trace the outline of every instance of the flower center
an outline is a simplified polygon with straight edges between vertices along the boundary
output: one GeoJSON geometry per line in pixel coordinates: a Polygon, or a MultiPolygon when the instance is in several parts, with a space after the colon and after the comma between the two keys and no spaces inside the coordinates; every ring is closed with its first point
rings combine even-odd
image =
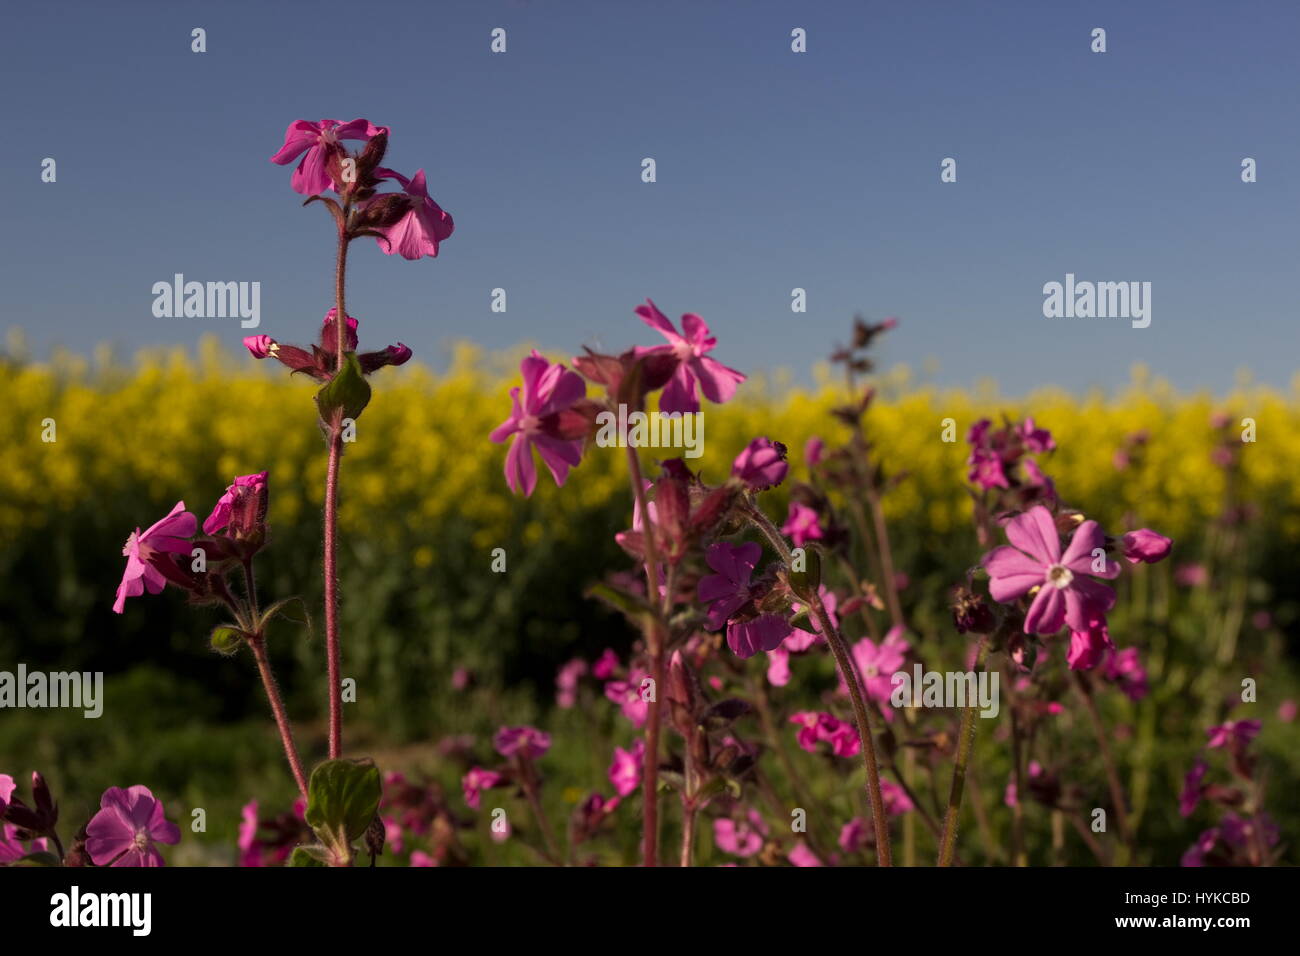
{"type": "Polygon", "coordinates": [[[864,666],[863,671],[864,677],[869,678],[874,678],[878,676],[879,672],[878,666],[874,664],[864,666]]]}
{"type": "Polygon", "coordinates": [[[1058,589],[1065,589],[1070,585],[1073,579],[1073,572],[1069,569],[1062,565],[1057,564],[1052,566],[1048,569],[1048,581],[1058,589]]]}
{"type": "Polygon", "coordinates": [[[148,849],[151,841],[148,832],[142,829],[136,832],[134,839],[134,848],[144,851],[148,849]]]}
{"type": "Polygon", "coordinates": [[[525,432],[535,432],[540,430],[541,424],[541,417],[533,415],[526,415],[520,421],[520,429],[525,432]]]}

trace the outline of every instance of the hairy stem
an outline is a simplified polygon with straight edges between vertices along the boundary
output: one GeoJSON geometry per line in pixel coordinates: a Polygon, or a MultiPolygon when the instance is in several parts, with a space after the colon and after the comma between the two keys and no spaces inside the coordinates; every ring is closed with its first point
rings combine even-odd
{"type": "Polygon", "coordinates": [[[287,759],[301,795],[306,799],[308,795],[307,779],[300,760],[279,688],[271,669],[262,634],[249,636],[248,643],[256,661],[267,696],[279,731],[287,759]]]}
{"type": "MultiPolygon", "coordinates": [[[[329,687],[329,755],[331,759],[340,758],[342,750],[342,714],[341,655],[338,616],[337,520],[339,471],[342,452],[342,422],[329,422],[330,432],[324,508],[324,588],[327,667],[329,687]]],[[[335,330],[336,372],[342,369],[345,364],[347,316],[345,309],[345,282],[348,242],[344,229],[340,227],[336,265],[335,288],[336,307],[335,330]]]]}
{"type": "MultiPolygon", "coordinates": [[[[955,853],[956,837],[964,786],[975,734],[975,719],[978,703],[971,700],[963,712],[959,734],[958,749],[945,817],[938,861],[939,866],[952,866],[955,853]]],[[[978,672],[982,667],[986,650],[985,638],[981,636],[974,669],[978,672]]]]}
{"type": "MultiPolygon", "coordinates": [[[[657,616],[644,628],[655,690],[653,699],[649,701],[648,716],[645,731],[645,750],[642,781],[644,805],[643,820],[643,865],[649,867],[657,866],[658,848],[658,760],[661,717],[659,698],[663,684],[664,644],[661,622],[657,616]]],[[[655,531],[648,512],[639,460],[635,449],[630,442],[626,450],[630,478],[636,510],[641,516],[648,590],[647,602],[655,607],[659,591],[659,562],[655,540],[655,531]]]]}

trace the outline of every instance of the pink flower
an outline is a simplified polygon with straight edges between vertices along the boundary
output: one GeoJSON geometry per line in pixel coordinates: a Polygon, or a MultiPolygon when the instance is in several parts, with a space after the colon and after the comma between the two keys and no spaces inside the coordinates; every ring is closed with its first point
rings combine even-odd
{"type": "Polygon", "coordinates": [[[598,680],[608,680],[618,668],[618,657],[611,648],[606,648],[592,666],[592,675],[598,680]]]}
{"type": "Polygon", "coordinates": [[[823,460],[824,454],[824,442],[819,438],[814,436],[806,442],[804,453],[805,461],[809,468],[813,468],[823,460]]]}
{"type": "Polygon", "coordinates": [[[177,844],[180,839],[180,828],[166,820],[163,806],[146,786],[138,785],[126,789],[111,787],[101,797],[101,808],[87,826],[86,849],[96,866],[163,866],[165,862],[153,843],[177,844]]]}
{"type": "Polygon", "coordinates": [[[192,546],[188,539],[197,533],[197,518],[184,510],[184,501],[179,501],[169,514],[142,533],[138,527],[128,538],[122,552],[128,559],[122,580],[117,590],[113,611],[123,614],[126,597],[140,597],[143,593],[158,594],[164,589],[167,579],[157,563],[170,560],[168,554],[189,554],[192,546]]]}
{"type": "Polygon", "coordinates": [[[841,828],[839,839],[839,845],[847,853],[859,853],[871,845],[872,832],[866,820],[860,817],[854,817],[841,828]]]}
{"type": "Polygon", "coordinates": [[[382,822],[385,833],[385,844],[392,848],[393,852],[399,854],[403,852],[404,848],[403,832],[400,823],[393,817],[383,817],[382,822]]]}
{"type": "Polygon", "coordinates": [[[736,856],[751,857],[760,852],[763,846],[767,828],[757,811],[749,810],[746,819],[738,821],[728,818],[719,818],[714,821],[714,839],[718,849],[736,856]]]}
{"type": "Polygon", "coordinates": [[[279,165],[286,165],[305,153],[291,179],[292,189],[303,195],[315,195],[333,188],[334,184],[328,170],[330,156],[342,154],[341,140],[366,141],[381,133],[388,134],[388,128],[374,126],[363,118],[341,124],[338,120],[324,119],[317,123],[301,120],[291,123],[286,131],[284,145],[269,161],[279,165]]]}
{"type": "Polygon", "coordinates": [[[3,815],[3,811],[7,806],[13,793],[16,788],[16,784],[12,776],[5,774],[0,774],[0,815],[3,815]]]}
{"type": "Polygon", "coordinates": [[[1185,818],[1190,816],[1205,793],[1205,788],[1203,780],[1208,770],[1208,763],[1203,759],[1198,757],[1191,768],[1185,776],[1184,785],[1179,798],[1181,816],[1185,818]]]}
{"type": "Polygon", "coordinates": [[[244,337],[243,344],[255,358],[260,359],[267,358],[278,344],[270,335],[260,334],[244,337]]]}
{"type": "Polygon", "coordinates": [[[750,578],[762,551],[760,545],[751,541],[736,546],[719,540],[708,547],[706,554],[706,563],[717,573],[705,577],[700,581],[697,593],[701,601],[708,604],[707,626],[711,630],[722,628],[722,624],[750,600],[749,586],[750,578]]]}
{"type": "Polygon", "coordinates": [[[780,530],[791,537],[797,547],[803,547],[807,541],[824,539],[825,533],[819,523],[819,515],[814,509],[800,503],[792,501],[789,507],[789,511],[787,520],[780,530]]]}
{"type": "Polygon", "coordinates": [[[268,471],[236,477],[233,484],[229,486],[203,524],[204,533],[211,535],[229,526],[232,535],[236,537],[261,530],[265,518],[268,471]]]}
{"type": "MultiPolygon", "coordinates": [[[[904,632],[902,626],[892,628],[878,646],[868,638],[863,638],[853,646],[852,653],[867,697],[882,705],[881,709],[886,720],[891,722],[894,718],[894,709],[883,705],[888,703],[893,689],[892,677],[902,666],[910,645],[902,636],[904,632]]],[[[847,690],[841,678],[839,691],[846,694],[847,690]]]]}
{"type": "Polygon", "coordinates": [[[640,783],[645,750],[644,740],[638,739],[629,751],[615,746],[613,762],[608,770],[608,778],[620,798],[632,793],[640,783]]]}
{"type": "Polygon", "coordinates": [[[1049,431],[1035,427],[1034,419],[1030,417],[1025,419],[1016,429],[1026,449],[1033,453],[1042,453],[1054,450],[1057,446],[1049,431]]]}
{"type": "Polygon", "coordinates": [[[1172,540],[1148,529],[1140,529],[1122,535],[1121,544],[1125,558],[1132,563],[1155,563],[1167,557],[1171,550],[1172,540]]]}
{"type": "Polygon", "coordinates": [[[1149,691],[1149,687],[1147,674],[1141,663],[1137,648],[1131,647],[1119,652],[1112,651],[1107,664],[1106,679],[1117,684],[1123,693],[1135,702],[1145,697],[1149,691]]]}
{"type": "Polygon", "coordinates": [[[411,867],[437,867],[438,864],[434,857],[423,851],[417,850],[412,852],[409,862],[411,867]]]}
{"type": "Polygon", "coordinates": [[[720,404],[729,400],[746,376],[706,356],[717,344],[702,318],[692,313],[684,314],[681,319],[684,335],[678,333],[672,323],[648,298],[646,304],[635,308],[636,314],[648,325],[660,332],[671,344],[637,351],[670,351],[680,363],[660,396],[659,411],[669,413],[692,413],[700,411],[700,403],[696,393],[697,380],[703,394],[709,401],[720,404]]]}
{"type": "Polygon", "coordinates": [[[1005,528],[1010,545],[995,548],[984,557],[983,564],[990,575],[990,595],[1000,603],[1010,603],[1034,588],[1038,588],[1024,623],[1024,633],[1054,634],[1067,622],[1073,631],[1091,631],[1094,620],[1104,620],[1104,613],[1113,607],[1116,598],[1113,590],[1092,580],[1086,574],[1113,580],[1119,573],[1119,566],[1104,555],[1104,535],[1095,521],[1088,520],[1080,524],[1063,555],[1054,519],[1045,507],[1038,505],[1012,519],[1005,528]]]}
{"type": "Polygon", "coordinates": [[[536,473],[531,451],[536,446],[558,486],[564,485],[569,468],[580,463],[583,443],[581,439],[567,439],[559,418],[585,396],[585,381],[576,373],[568,370],[561,364],[551,364],[535,350],[520,365],[524,381],[521,403],[519,387],[511,390],[513,408],[509,418],[491,432],[491,441],[500,443],[513,436],[504,467],[507,484],[513,492],[530,496],[536,485],[536,473]]]}
{"type": "Polygon", "coordinates": [[[606,683],[604,690],[606,698],[618,704],[624,717],[633,723],[636,728],[642,727],[647,719],[649,701],[642,695],[649,679],[645,671],[636,668],[629,676],[628,680],[611,680],[606,683]]]}
{"type": "Polygon", "coordinates": [[[462,789],[466,804],[473,809],[479,809],[482,791],[496,787],[502,780],[502,774],[476,766],[470,769],[462,778],[462,789]]]}
{"type": "MultiPolygon", "coordinates": [[[[337,333],[335,329],[335,321],[337,314],[337,307],[330,309],[323,319],[320,340],[323,349],[331,355],[335,355],[337,350],[337,333]]],[[[358,333],[359,319],[348,315],[344,332],[345,340],[345,351],[355,351],[359,343],[358,333]]]]}
{"type": "Polygon", "coordinates": [[[786,459],[787,450],[784,445],[764,437],[753,439],[734,461],[732,469],[732,476],[742,482],[752,491],[760,491],[779,485],[784,479],[788,470],[786,459]]]}
{"type": "Polygon", "coordinates": [[[1278,706],[1277,715],[1279,720],[1289,723],[1295,721],[1297,714],[1297,704],[1295,700],[1291,699],[1286,699],[1278,706]]]}
{"type": "Polygon", "coordinates": [[[1071,629],[1069,650],[1067,656],[1067,662],[1070,669],[1079,670],[1091,670],[1099,664],[1109,651],[1113,651],[1114,647],[1104,618],[1092,618],[1085,629],[1071,629]]]}
{"type": "Polygon", "coordinates": [[[822,867],[824,864],[804,842],[800,841],[789,853],[787,858],[791,864],[797,867],[822,867]]]}
{"type": "Polygon", "coordinates": [[[1207,746],[1211,748],[1218,748],[1227,747],[1231,749],[1244,748],[1257,736],[1262,726],[1260,720],[1241,720],[1239,721],[1228,721],[1221,725],[1211,728],[1206,732],[1209,738],[1207,746]]]}
{"type": "Polygon", "coordinates": [[[853,724],[840,720],[830,713],[809,712],[798,712],[789,718],[790,722],[800,726],[796,737],[800,747],[810,753],[818,753],[818,744],[824,742],[830,744],[833,755],[844,757],[853,757],[860,751],[860,740],[853,724]]]}
{"type": "Polygon", "coordinates": [[[986,450],[977,448],[973,450],[968,461],[969,469],[967,478],[970,482],[984,489],[999,488],[1009,488],[1010,484],[1004,470],[1001,457],[986,450]]]}
{"type": "Polygon", "coordinates": [[[576,703],[579,680],[587,671],[588,667],[586,661],[580,658],[574,658],[562,665],[556,676],[556,704],[563,709],[571,709],[576,703]]]}
{"type": "Polygon", "coordinates": [[[501,756],[506,757],[518,756],[527,760],[538,760],[550,749],[551,739],[548,733],[529,726],[514,727],[502,727],[493,738],[494,747],[501,756]]]}
{"type": "Polygon", "coordinates": [[[750,578],[762,551],[760,545],[751,541],[737,546],[726,542],[714,542],[706,552],[706,563],[717,573],[700,579],[697,592],[700,600],[709,605],[707,627],[717,631],[726,621],[728,646],[738,657],[747,658],[761,650],[772,651],[792,632],[789,623],[779,616],[768,613],[746,619],[735,616],[751,601],[750,578]]]}
{"type": "Polygon", "coordinates": [[[241,820],[238,830],[238,845],[240,852],[240,867],[259,867],[263,865],[260,851],[258,847],[256,835],[259,824],[258,815],[258,800],[253,800],[244,805],[241,812],[241,820]]]}
{"type": "Polygon", "coordinates": [[[1177,567],[1174,574],[1175,582],[1181,586],[1188,587],[1202,587],[1208,584],[1209,576],[1205,566],[1197,563],[1189,563],[1177,567]]]}
{"type": "Polygon", "coordinates": [[[889,780],[881,778],[880,783],[882,800],[887,816],[896,816],[914,810],[915,806],[903,788],[899,785],[889,780]]]}
{"type": "Polygon", "coordinates": [[[419,170],[411,180],[393,170],[379,169],[377,175],[398,180],[413,203],[412,208],[393,225],[379,227],[378,231],[384,235],[385,240],[375,240],[386,254],[399,254],[407,260],[417,260],[425,256],[437,257],[440,243],[454,232],[453,218],[428,196],[424,169],[419,170]]]}

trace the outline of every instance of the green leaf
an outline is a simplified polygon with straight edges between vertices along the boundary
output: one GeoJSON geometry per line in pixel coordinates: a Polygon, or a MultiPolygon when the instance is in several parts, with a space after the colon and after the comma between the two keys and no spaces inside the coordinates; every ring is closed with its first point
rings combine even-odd
{"type": "Polygon", "coordinates": [[[309,638],[312,632],[312,620],[305,601],[300,597],[295,596],[279,600],[268,607],[262,614],[258,626],[259,633],[264,633],[269,622],[277,616],[281,616],[296,623],[304,624],[307,628],[309,638]],[[301,609],[302,617],[294,617],[286,613],[286,608],[296,603],[301,609]]]}
{"type": "Polygon", "coordinates": [[[309,784],[306,820],[329,849],[339,855],[350,855],[352,844],[364,835],[377,811],[382,795],[382,785],[379,771],[371,760],[336,759],[324,762],[314,769],[309,784]]]}
{"type": "Polygon", "coordinates": [[[656,614],[641,596],[624,591],[604,583],[598,583],[586,589],[586,596],[596,598],[622,613],[632,623],[639,626],[646,617],[652,617],[656,614]]]}
{"type": "Polygon", "coordinates": [[[292,867],[323,867],[327,865],[322,858],[327,852],[324,847],[306,846],[299,846],[294,849],[288,861],[287,866],[292,867]]]}
{"type": "Polygon", "coordinates": [[[316,394],[316,401],[322,420],[330,422],[334,412],[340,410],[343,418],[357,419],[370,400],[371,389],[363,374],[359,363],[354,352],[347,352],[343,366],[316,394]]]}
{"type": "Polygon", "coordinates": [[[230,656],[236,653],[245,640],[245,634],[235,626],[223,625],[212,630],[210,637],[210,645],[213,650],[225,656],[230,656]]]}
{"type": "Polygon", "coordinates": [[[807,600],[811,600],[817,595],[821,579],[821,566],[819,553],[816,549],[809,547],[804,549],[805,567],[803,571],[788,570],[787,575],[792,590],[799,596],[807,600]]]}
{"type": "Polygon", "coordinates": [[[61,866],[62,862],[55,854],[48,852],[36,852],[30,853],[15,861],[13,865],[20,866],[61,866]]]}

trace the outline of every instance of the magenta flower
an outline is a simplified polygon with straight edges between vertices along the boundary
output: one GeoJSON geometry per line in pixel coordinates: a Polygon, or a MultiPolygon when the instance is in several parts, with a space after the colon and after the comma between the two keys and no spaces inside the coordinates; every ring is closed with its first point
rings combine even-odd
{"type": "Polygon", "coordinates": [[[184,501],[179,501],[169,514],[142,533],[138,527],[128,538],[121,553],[128,559],[122,580],[117,590],[113,610],[117,613],[123,613],[126,598],[140,596],[147,590],[151,595],[160,593],[168,581],[157,562],[168,561],[167,554],[189,554],[191,547],[189,539],[197,533],[197,518],[184,510],[184,501]]]}
{"type": "Polygon", "coordinates": [[[820,742],[830,743],[831,751],[835,756],[846,757],[853,757],[859,752],[861,743],[854,725],[840,720],[830,713],[799,712],[788,719],[800,727],[797,737],[800,747],[806,751],[816,753],[820,742]]]}
{"type": "Polygon", "coordinates": [[[633,792],[640,783],[645,750],[644,740],[638,739],[629,751],[615,746],[613,761],[608,772],[608,778],[619,798],[624,797],[633,792]]]}
{"type": "Polygon", "coordinates": [[[714,542],[706,552],[706,563],[717,573],[705,577],[699,582],[697,594],[700,600],[709,605],[707,627],[715,631],[727,623],[727,644],[738,657],[747,658],[760,651],[773,651],[792,632],[788,621],[775,614],[763,614],[753,617],[736,616],[751,601],[750,578],[762,551],[757,543],[751,542],[735,545],[725,542],[714,542]]]}
{"type": "Polygon", "coordinates": [[[1145,697],[1149,691],[1148,675],[1141,663],[1138,648],[1130,647],[1120,651],[1112,651],[1108,660],[1105,675],[1106,679],[1116,684],[1123,693],[1135,702],[1145,697]]]}
{"type": "Polygon", "coordinates": [[[571,709],[576,703],[580,678],[588,672],[587,662],[580,658],[574,658],[562,665],[556,675],[556,704],[563,709],[571,709]]]}
{"type": "MultiPolygon", "coordinates": [[[[903,638],[904,628],[898,626],[891,629],[878,646],[868,638],[861,639],[852,648],[853,657],[867,697],[880,705],[886,721],[894,720],[894,708],[883,706],[888,703],[893,689],[892,676],[900,670],[904,663],[906,653],[910,650],[910,643],[903,638]]],[[[840,682],[840,692],[846,694],[847,690],[841,677],[840,682]]]]}
{"type": "Polygon", "coordinates": [[[502,781],[502,774],[476,766],[470,769],[462,778],[462,789],[466,804],[473,809],[479,809],[482,790],[494,788],[502,781]]]}
{"type": "MultiPolygon", "coordinates": [[[[322,349],[331,355],[336,354],[337,344],[337,333],[335,329],[335,322],[337,314],[337,307],[332,307],[323,318],[320,338],[322,349]]],[[[344,332],[345,342],[345,351],[355,351],[359,343],[358,331],[359,319],[348,315],[344,332]]]]}
{"type": "Polygon", "coordinates": [[[397,179],[412,202],[410,210],[392,225],[379,227],[377,231],[384,234],[385,240],[375,240],[386,254],[399,254],[407,260],[417,260],[425,256],[434,257],[438,256],[439,244],[454,232],[453,218],[428,196],[424,169],[419,170],[411,180],[394,171],[382,168],[376,171],[380,177],[397,179]]]}
{"type": "Polygon", "coordinates": [[[211,535],[229,526],[233,535],[259,530],[265,515],[268,471],[258,473],[237,477],[218,501],[213,510],[203,524],[204,533],[211,535]]]}
{"type": "Polygon", "coordinates": [[[617,670],[619,662],[616,653],[610,648],[606,648],[592,666],[592,675],[598,680],[608,680],[617,670]]]}
{"type": "Polygon", "coordinates": [[[1202,798],[1206,790],[1203,781],[1209,768],[1208,763],[1203,759],[1198,757],[1185,777],[1184,784],[1179,800],[1181,816],[1185,818],[1191,815],[1202,798]]]}
{"type": "Polygon", "coordinates": [[[1167,557],[1171,550],[1172,540],[1149,529],[1140,529],[1122,535],[1121,544],[1125,558],[1132,563],[1155,563],[1167,557]]]}
{"type": "Polygon", "coordinates": [[[806,443],[804,453],[805,461],[809,468],[813,468],[823,460],[824,456],[824,442],[818,437],[813,436],[806,443]]]}
{"type": "Polygon", "coordinates": [[[423,851],[417,850],[412,852],[409,862],[410,867],[437,867],[438,864],[434,857],[423,851]]]}
{"type": "Polygon", "coordinates": [[[302,119],[291,123],[286,131],[284,145],[269,161],[279,165],[286,165],[303,156],[291,179],[292,189],[303,195],[315,195],[335,187],[328,169],[330,156],[339,156],[343,153],[342,140],[367,141],[380,133],[387,134],[388,128],[375,126],[367,120],[359,118],[347,123],[325,118],[316,124],[302,119]]]}
{"type": "Polygon", "coordinates": [[[536,472],[531,451],[535,445],[558,486],[564,485],[569,468],[580,464],[583,440],[562,437],[568,434],[560,422],[561,416],[585,397],[586,386],[582,377],[559,364],[551,364],[535,350],[520,365],[524,380],[521,403],[519,387],[511,389],[512,411],[509,418],[491,432],[491,440],[497,444],[512,439],[504,467],[507,484],[513,492],[530,496],[536,487],[536,472]]]}
{"type": "Polygon", "coordinates": [[[258,810],[258,801],[255,799],[245,804],[241,811],[241,820],[238,830],[237,842],[240,852],[240,867],[259,867],[263,865],[262,858],[256,836],[259,825],[258,810]]]}
{"type": "Polygon", "coordinates": [[[796,867],[820,867],[825,866],[821,860],[804,842],[800,841],[789,853],[787,857],[790,863],[796,867]]]}
{"type": "Polygon", "coordinates": [[[822,540],[826,534],[820,525],[818,513],[812,508],[797,502],[790,502],[788,518],[780,530],[785,534],[789,535],[797,547],[803,547],[809,540],[822,540]]]}
{"type": "Polygon", "coordinates": [[[732,476],[742,482],[752,491],[760,491],[779,485],[784,479],[788,470],[786,459],[787,450],[783,444],[761,437],[753,440],[733,461],[732,476]]]}
{"type": "Polygon", "coordinates": [[[3,816],[4,811],[7,806],[16,787],[13,777],[7,774],[0,774],[0,816],[3,816]]]}
{"type": "Polygon", "coordinates": [[[1104,533],[1094,520],[1080,523],[1063,555],[1059,535],[1050,512],[1040,504],[1012,519],[1005,528],[1011,546],[996,547],[984,557],[983,564],[990,576],[990,595],[1000,603],[1010,603],[1035,588],[1037,592],[1026,616],[1023,630],[1027,634],[1054,634],[1067,622],[1073,631],[1086,632],[1114,606],[1115,591],[1085,576],[1093,575],[1111,580],[1119,574],[1119,566],[1104,554],[1104,533]]]}
{"type": "Polygon", "coordinates": [[[271,336],[263,334],[244,337],[243,345],[250,351],[254,358],[263,359],[270,356],[277,343],[271,336]]]}
{"type": "Polygon", "coordinates": [[[1090,670],[1096,667],[1114,647],[1104,618],[1089,620],[1088,627],[1080,630],[1071,629],[1069,650],[1067,656],[1067,662],[1070,669],[1079,670],[1090,670]]]}
{"type": "Polygon", "coordinates": [[[1016,429],[1018,434],[1027,450],[1033,453],[1042,453],[1055,450],[1056,444],[1049,431],[1037,428],[1032,417],[1026,419],[1016,429]]]}
{"type": "Polygon", "coordinates": [[[847,853],[859,853],[871,845],[873,836],[872,829],[864,818],[854,817],[840,828],[839,845],[847,853]]]}
{"type": "Polygon", "coordinates": [[[501,756],[506,757],[518,756],[527,760],[538,760],[550,749],[551,739],[548,733],[529,726],[514,727],[502,727],[493,738],[494,747],[501,756]]]}
{"type": "Polygon", "coordinates": [[[1010,484],[1006,475],[1001,457],[984,449],[977,448],[973,450],[968,461],[969,469],[967,477],[970,482],[986,490],[994,488],[1009,488],[1010,484]]]}
{"type": "Polygon", "coordinates": [[[887,779],[881,779],[880,784],[883,805],[887,816],[896,816],[914,810],[915,806],[902,787],[887,779]]]}
{"type": "Polygon", "coordinates": [[[1221,748],[1226,747],[1232,749],[1244,748],[1257,736],[1262,726],[1260,720],[1241,720],[1239,721],[1228,721],[1221,725],[1210,728],[1206,733],[1209,738],[1207,746],[1211,748],[1221,748]]]}
{"type": "Polygon", "coordinates": [[[697,381],[704,396],[713,403],[725,403],[733,396],[738,385],[747,377],[707,356],[717,344],[703,318],[691,313],[684,314],[681,319],[684,335],[678,333],[672,323],[648,298],[646,304],[635,308],[635,313],[648,325],[660,332],[671,344],[650,349],[638,349],[642,353],[656,351],[671,352],[678,361],[677,369],[659,397],[659,411],[669,413],[692,413],[700,411],[700,402],[695,390],[697,381]]]}
{"type": "Polygon", "coordinates": [[[156,799],[146,786],[137,785],[126,789],[111,787],[101,797],[101,808],[87,826],[86,849],[96,866],[164,866],[164,861],[154,843],[177,844],[181,838],[177,825],[166,820],[162,802],[156,799]]]}
{"type": "Polygon", "coordinates": [[[606,698],[619,705],[623,716],[639,729],[644,725],[648,715],[648,702],[643,693],[649,677],[644,670],[634,669],[627,680],[609,680],[606,684],[604,690],[606,698]]]}
{"type": "Polygon", "coordinates": [[[745,857],[754,856],[762,850],[765,835],[769,831],[757,811],[749,810],[745,819],[739,821],[728,818],[719,818],[714,821],[714,841],[719,849],[736,856],[745,857]]]}

